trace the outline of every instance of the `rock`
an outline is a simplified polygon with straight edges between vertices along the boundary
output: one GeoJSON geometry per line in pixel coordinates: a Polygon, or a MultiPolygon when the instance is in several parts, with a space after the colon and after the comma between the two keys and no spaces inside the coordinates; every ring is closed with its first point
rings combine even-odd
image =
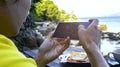
{"type": "Polygon", "coordinates": [[[41,32],[43,36],[47,36],[48,34],[54,30],[55,30],[56,24],[52,22],[35,22],[36,26],[37,24],[36,29],[40,32],[41,32]]]}
{"type": "Polygon", "coordinates": [[[108,39],[117,41],[120,40],[120,36],[118,31],[118,33],[108,32],[103,32],[102,35],[103,40],[105,38],[107,38],[108,39]]]}

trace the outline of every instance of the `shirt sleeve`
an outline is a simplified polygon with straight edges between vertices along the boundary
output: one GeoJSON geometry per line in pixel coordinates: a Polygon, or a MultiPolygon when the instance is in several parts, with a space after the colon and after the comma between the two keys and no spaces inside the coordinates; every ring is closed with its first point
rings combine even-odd
{"type": "Polygon", "coordinates": [[[0,35],[0,67],[37,67],[37,65],[35,61],[31,58],[28,58],[24,56],[21,52],[19,52],[17,48],[11,40],[6,37],[2,35],[0,35]]]}

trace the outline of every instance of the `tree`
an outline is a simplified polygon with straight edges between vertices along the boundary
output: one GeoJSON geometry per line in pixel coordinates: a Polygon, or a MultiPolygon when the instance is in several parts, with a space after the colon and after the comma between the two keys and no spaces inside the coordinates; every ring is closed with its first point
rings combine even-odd
{"type": "Polygon", "coordinates": [[[63,21],[61,22],[65,21],[69,21],[72,17],[72,19],[76,20],[77,18],[75,14],[70,14],[68,13],[64,10],[59,10],[57,5],[55,5],[53,1],[49,0],[39,0],[41,1],[37,0],[33,0],[32,3],[31,9],[30,12],[30,16],[33,22],[38,21],[56,21],[54,22],[63,21]]]}
{"type": "Polygon", "coordinates": [[[70,15],[69,21],[70,19],[70,21],[77,20],[78,19],[76,15],[75,15],[73,11],[72,11],[70,15]]]}
{"type": "Polygon", "coordinates": [[[59,11],[59,14],[57,16],[57,20],[62,21],[60,22],[64,21],[68,21],[70,17],[70,14],[66,13],[65,10],[63,10],[59,11]]]}
{"type": "MultiPolygon", "coordinates": [[[[59,10],[57,5],[55,5],[53,1],[49,0],[41,0],[41,1],[36,3],[35,10],[37,15],[39,19],[39,21],[56,21],[54,22],[63,21],[61,22],[65,21],[69,21],[70,17],[71,19],[71,14],[68,13],[64,10],[59,10]]],[[[77,18],[76,16],[72,14],[72,18],[74,19],[78,19],[77,18]]]]}
{"type": "Polygon", "coordinates": [[[40,21],[51,21],[56,19],[56,16],[59,12],[58,8],[53,2],[53,1],[48,0],[44,1],[44,0],[43,1],[36,3],[36,8],[35,8],[37,16],[38,16],[40,21]]]}
{"type": "Polygon", "coordinates": [[[33,23],[34,22],[37,21],[39,19],[36,13],[35,9],[36,3],[42,1],[40,0],[30,0],[32,1],[31,4],[30,12],[29,17],[33,23]]]}

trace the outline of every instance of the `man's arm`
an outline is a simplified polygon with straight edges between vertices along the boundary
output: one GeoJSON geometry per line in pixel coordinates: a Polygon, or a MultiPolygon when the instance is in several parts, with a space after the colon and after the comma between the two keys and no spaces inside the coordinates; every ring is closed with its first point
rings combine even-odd
{"type": "Polygon", "coordinates": [[[78,28],[78,33],[79,41],[80,45],[82,45],[86,52],[90,61],[92,67],[109,67],[109,66],[106,62],[99,49],[100,49],[100,45],[101,33],[99,29],[98,28],[98,20],[96,19],[92,19],[92,21],[88,28],[87,29],[82,25],[81,24],[78,28]]]}

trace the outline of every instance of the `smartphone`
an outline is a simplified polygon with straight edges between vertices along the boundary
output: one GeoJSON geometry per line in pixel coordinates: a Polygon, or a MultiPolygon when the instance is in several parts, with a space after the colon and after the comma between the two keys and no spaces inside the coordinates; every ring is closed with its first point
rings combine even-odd
{"type": "Polygon", "coordinates": [[[71,40],[78,40],[78,25],[82,24],[83,25],[84,25],[86,29],[90,24],[90,22],[67,22],[65,23],[62,22],[58,23],[58,24],[54,32],[53,37],[61,38],[65,38],[69,36],[71,40]]]}

